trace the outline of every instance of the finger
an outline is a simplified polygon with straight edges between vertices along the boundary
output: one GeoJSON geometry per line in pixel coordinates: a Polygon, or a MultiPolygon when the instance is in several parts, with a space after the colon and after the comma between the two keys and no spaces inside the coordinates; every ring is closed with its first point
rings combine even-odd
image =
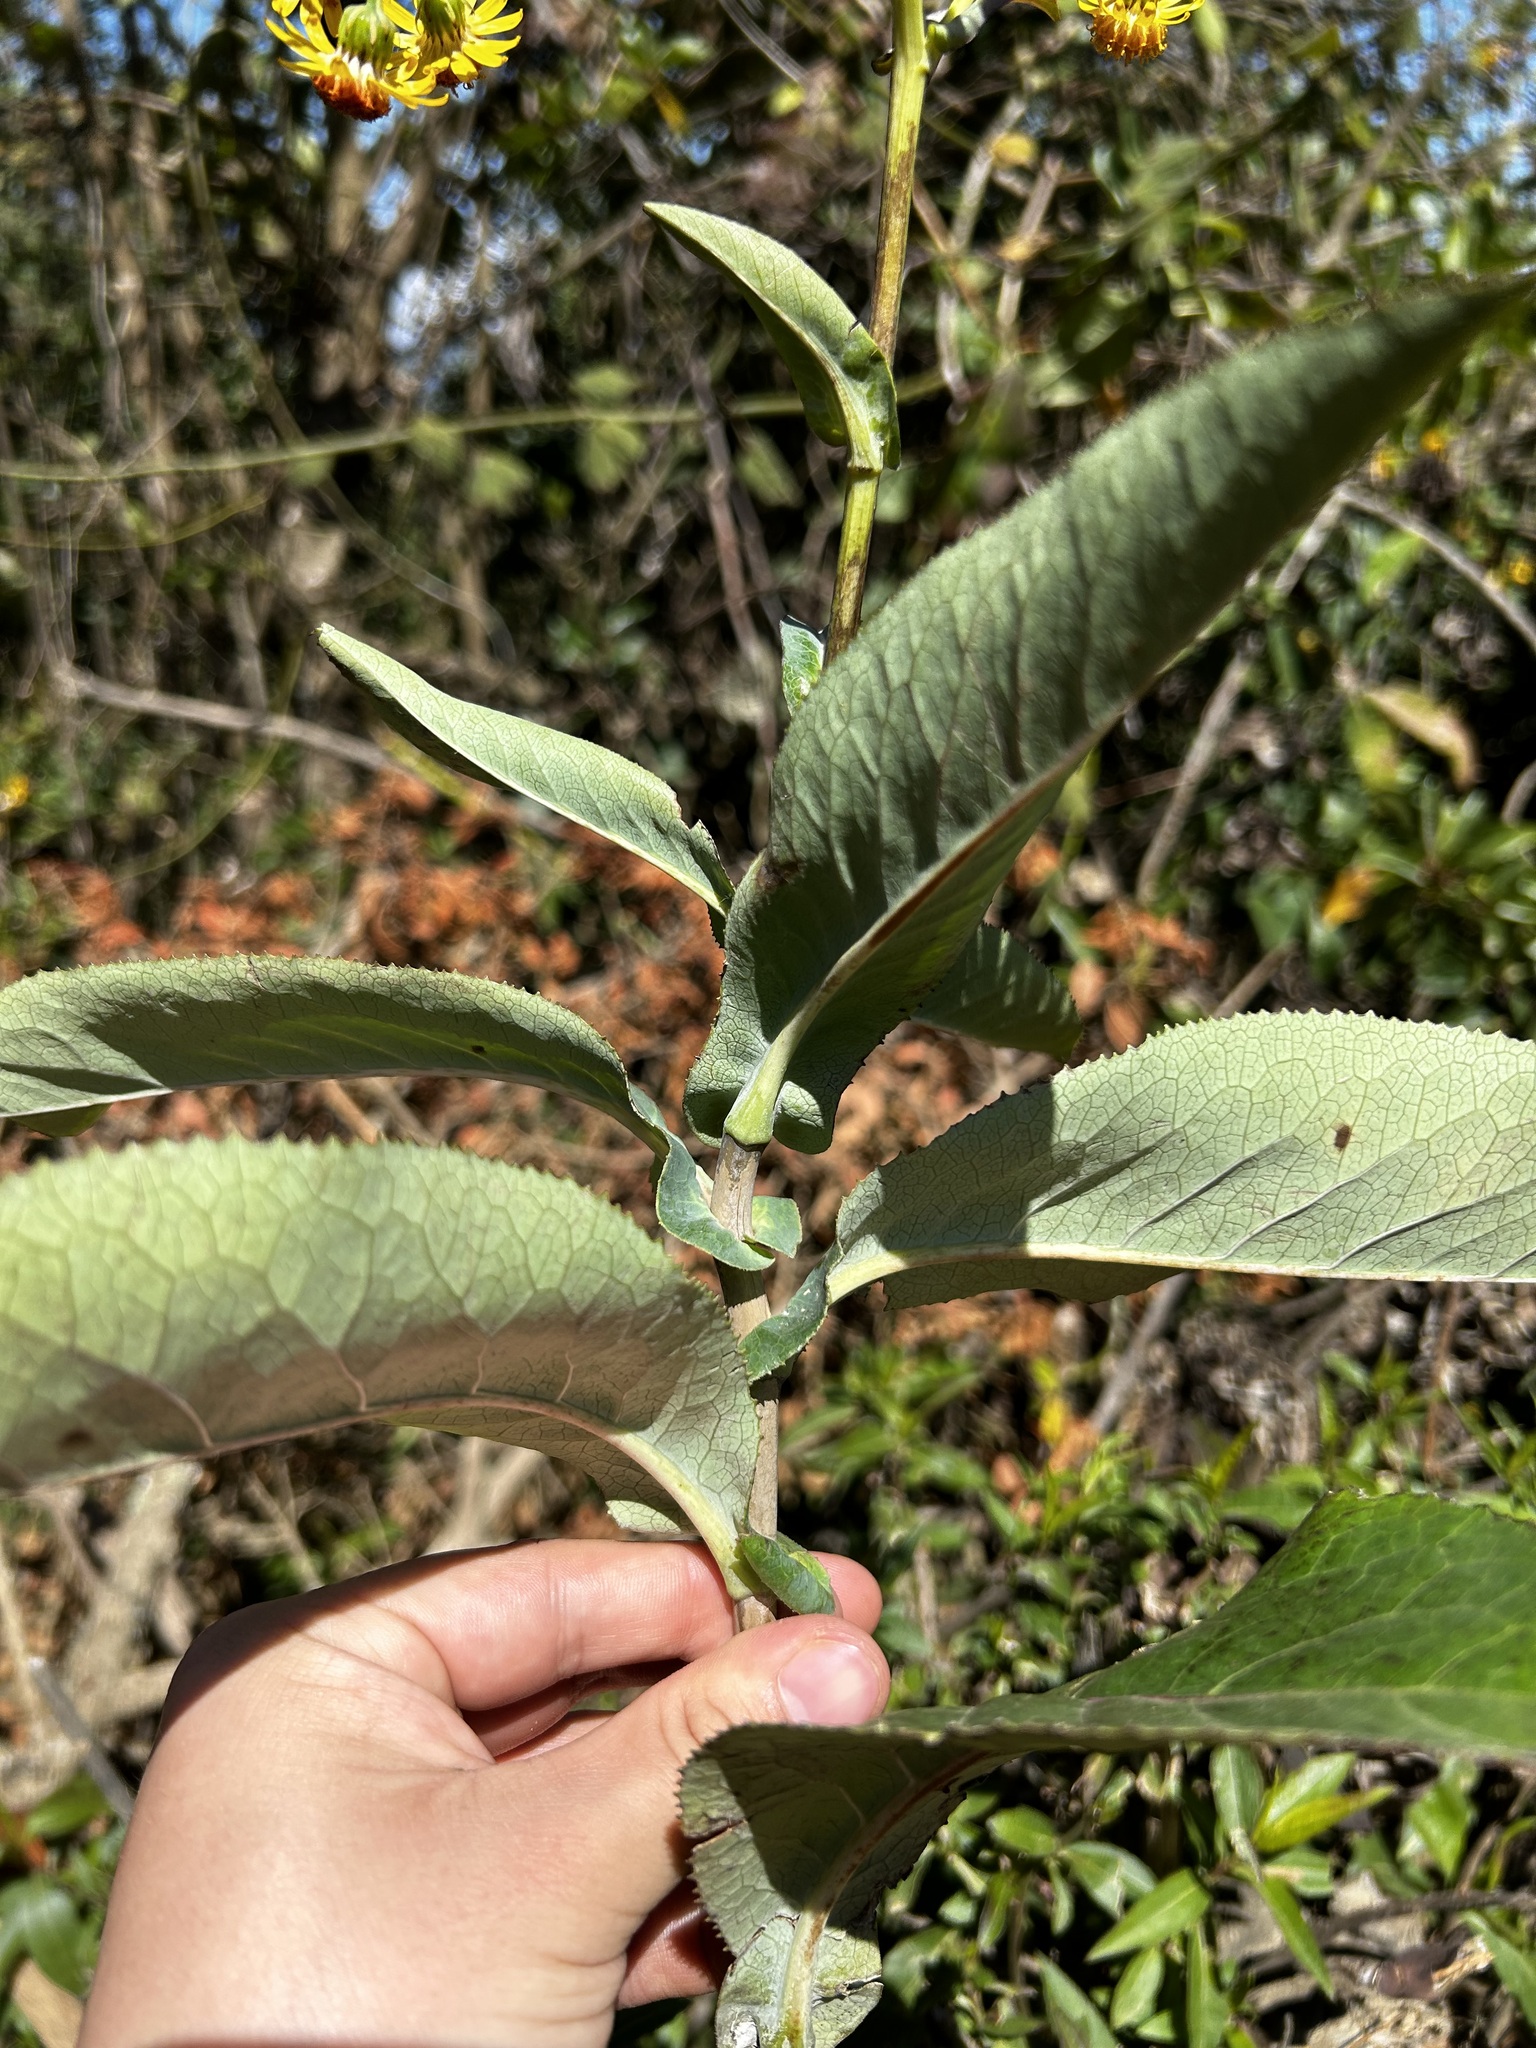
{"type": "Polygon", "coordinates": [[[397,1675],[467,1712],[496,1707],[590,1671],[637,1662],[677,1662],[695,1658],[730,1636],[733,1606],[718,1572],[699,1545],[552,1541],[425,1559],[232,1618],[201,1637],[178,1675],[170,1707],[178,1713],[231,1669],[248,1662],[286,1636],[310,1637],[397,1675]]]}
{"type": "MultiPolygon", "coordinates": [[[[465,1714],[470,1725],[492,1755],[503,1759],[516,1750],[526,1754],[534,1744],[546,1749],[553,1740],[577,1739],[603,1724],[597,1716],[584,1717],[563,1728],[563,1717],[582,1701],[599,1692],[649,1687],[668,1675],[676,1664],[659,1662],[618,1667],[562,1681],[524,1699],[465,1714]]],[[[819,1554],[831,1578],[838,1611],[860,1628],[872,1632],[879,1619],[882,1601],[878,1584],[863,1567],[835,1554],[819,1554]]]]}
{"type": "Polygon", "coordinates": [[[721,1729],[746,1722],[858,1723],[880,1710],[889,1692],[889,1672],[873,1639],[844,1620],[797,1616],[742,1634],[656,1685],[583,1740],[509,1771],[567,1816],[568,1864],[573,1871],[598,1868],[611,1872],[604,1904],[633,1931],[680,1880],[686,1850],[676,1824],[678,1780],[687,1758],[721,1729]]]}
{"type": "MultiPolygon", "coordinates": [[[[514,1752],[523,1753],[566,1720],[581,1703],[599,1693],[636,1690],[654,1684],[677,1667],[672,1664],[654,1663],[618,1667],[560,1682],[518,1701],[465,1715],[465,1719],[493,1757],[506,1758],[514,1752]]],[[[579,1724],[584,1721],[601,1726],[601,1718],[596,1713],[575,1717],[574,1735],[591,1732],[579,1724]]]]}
{"type": "MultiPolygon", "coordinates": [[[[417,1628],[431,1643],[458,1707],[472,1713],[505,1704],[572,1677],[636,1663],[689,1663],[731,1638],[735,1608],[719,1573],[703,1546],[556,1540],[472,1554],[452,1569],[386,1586],[380,1607],[417,1628]]],[[[851,1560],[829,1556],[825,1560],[840,1609],[864,1629],[878,1621],[881,1594],[872,1576],[851,1560]]]]}
{"type": "Polygon", "coordinates": [[[621,2008],[683,1997],[690,1998],[719,1987],[731,1958],[704,1912],[691,1881],[685,1880],[654,1910],[630,1946],[626,1971],[618,2002],[621,2008]]]}

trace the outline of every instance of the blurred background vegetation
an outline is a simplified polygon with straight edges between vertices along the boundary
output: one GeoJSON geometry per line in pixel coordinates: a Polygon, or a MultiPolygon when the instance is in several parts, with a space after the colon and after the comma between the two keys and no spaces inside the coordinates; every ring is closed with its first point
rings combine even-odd
{"type": "MultiPolygon", "coordinates": [[[[272,947],[502,974],[573,1003],[673,1107],[710,1015],[719,964],[702,915],[642,866],[443,773],[379,731],[310,642],[321,617],[378,642],[451,690],[600,739],[664,774],[740,865],[761,841],[778,720],[778,621],[826,617],[841,486],[764,338],[728,290],[654,237],[642,203],[672,198],[737,216],[795,246],[857,307],[867,295],[884,105],[878,0],[531,1],[514,64],[439,113],[352,127],[282,72],[250,0],[0,0],[0,980],[65,961],[272,947]]],[[[1433,394],[1084,767],[1016,869],[1000,908],[1068,980],[1089,1026],[1079,1058],[1221,1009],[1321,1003],[1530,1033],[1536,994],[1536,392],[1528,330],[1517,319],[1433,394]]],[[[1094,56],[1082,17],[1010,5],[932,84],[899,358],[906,460],[882,487],[871,603],[1162,385],[1269,331],[1412,283],[1524,264],[1534,233],[1531,0],[1208,0],[1157,66],[1128,71],[1094,56]]],[[[882,1575],[900,1704],[1055,1683],[1212,1611],[1329,1485],[1430,1486],[1536,1514],[1535,1302],[1525,1288],[1279,1288],[1180,1281],[1103,1315],[1013,1296],[892,1319],[875,1303],[823,1334],[792,1389],[783,1476],[791,1531],[862,1555],[882,1575]]],[[[879,2040],[1132,2039],[1195,2048],[1515,2041],[1536,2022],[1530,1918],[1536,1785],[1465,1764],[1174,1754],[1030,1763],[978,1790],[887,1905],[889,1999],[865,2030],[879,2040]],[[1233,1833],[1248,1834],[1282,1896],[1245,1883],[1233,1833]]],[[[88,1971],[121,1823],[82,1765],[136,1772],[178,1649],[219,1612],[440,1544],[606,1527],[580,1480],[517,1453],[378,1428],[6,1506],[0,1560],[3,2041],[57,2048],[88,1971]],[[64,1727],[27,1672],[45,1656],[95,1743],[64,1727]]],[[[646,1211],[645,1161],[620,1135],[514,1088],[445,1083],[225,1091],[111,1112],[86,1143],[227,1129],[448,1144],[569,1172],[646,1211]]],[[[831,1154],[772,1166],[822,1234],[859,1173],[1043,1067],[906,1027],[851,1089],[831,1154]]],[[[705,2038],[700,2006],[666,2018],[657,2048],[705,2038]]],[[[50,1149],[14,1126],[0,1135],[0,1172],[50,1149]]]]}

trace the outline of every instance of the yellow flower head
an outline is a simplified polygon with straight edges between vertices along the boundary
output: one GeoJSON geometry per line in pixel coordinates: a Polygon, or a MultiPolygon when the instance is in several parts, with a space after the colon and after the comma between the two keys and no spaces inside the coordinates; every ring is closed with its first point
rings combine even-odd
{"type": "Polygon", "coordinates": [[[481,70],[500,68],[520,41],[516,31],[523,18],[521,11],[507,6],[507,0],[417,0],[414,12],[399,0],[381,0],[397,31],[395,46],[411,72],[452,89],[474,82],[481,70]]]}
{"type": "Polygon", "coordinates": [[[1091,34],[1095,49],[1102,55],[1126,62],[1151,60],[1165,52],[1168,28],[1186,22],[1203,0],[1078,0],[1080,9],[1091,17],[1091,34]]]}
{"type": "Polygon", "coordinates": [[[283,60],[284,68],[309,80],[327,104],[357,120],[380,119],[395,102],[414,107],[442,105],[448,95],[435,91],[435,75],[419,76],[398,49],[393,24],[376,0],[338,7],[330,0],[272,0],[279,12],[268,18],[268,28],[294,55],[283,60]]]}

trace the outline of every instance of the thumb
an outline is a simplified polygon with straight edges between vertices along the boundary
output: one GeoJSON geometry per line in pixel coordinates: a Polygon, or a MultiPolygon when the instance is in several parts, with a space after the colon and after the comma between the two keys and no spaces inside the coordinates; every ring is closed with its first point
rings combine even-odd
{"type": "Polygon", "coordinates": [[[844,1620],[831,1617],[796,1617],[750,1630],[659,1682],[594,1733],[551,1754],[546,1763],[561,1774],[568,1843],[581,1845],[573,1865],[589,1873],[584,1898],[593,1906],[591,1873],[603,1872],[601,1905],[615,1914],[614,1938],[624,1946],[645,1918],[674,1889],[686,1865],[687,1847],[677,1822],[679,1778],[689,1756],[723,1729],[748,1722],[854,1725],[881,1711],[890,1690],[889,1668],[872,1638],[844,1620]]]}

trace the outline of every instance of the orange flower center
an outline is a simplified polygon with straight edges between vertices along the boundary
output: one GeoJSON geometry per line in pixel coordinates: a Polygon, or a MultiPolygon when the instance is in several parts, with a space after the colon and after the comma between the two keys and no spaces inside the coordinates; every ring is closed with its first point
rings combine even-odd
{"type": "Polygon", "coordinates": [[[360,121],[371,121],[380,118],[390,110],[391,96],[371,72],[364,74],[345,65],[336,65],[328,73],[312,78],[315,88],[325,102],[340,112],[360,121]]]}
{"type": "Polygon", "coordinates": [[[1157,0],[1104,0],[1092,14],[1091,35],[1095,49],[1102,55],[1126,62],[1148,62],[1161,55],[1167,47],[1168,35],[1166,21],[1157,0]]]}

